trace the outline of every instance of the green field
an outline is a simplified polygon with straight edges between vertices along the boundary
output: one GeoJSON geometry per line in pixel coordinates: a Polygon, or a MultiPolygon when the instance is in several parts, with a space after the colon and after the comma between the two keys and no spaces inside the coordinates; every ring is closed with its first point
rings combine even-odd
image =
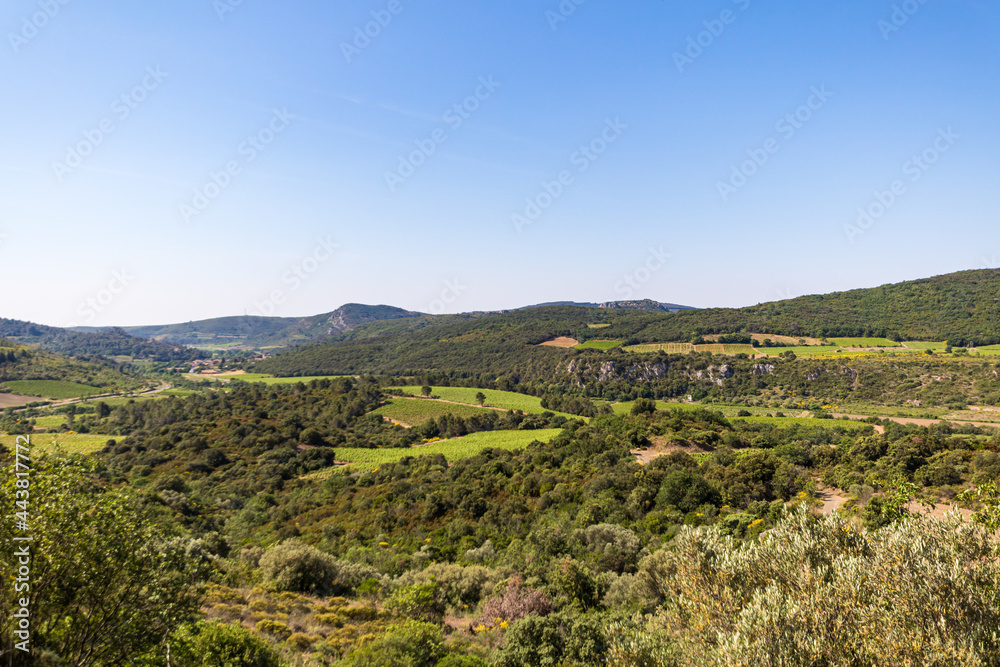
{"type": "Polygon", "coordinates": [[[387,404],[379,408],[371,413],[378,415],[413,426],[419,425],[432,418],[436,418],[446,414],[451,414],[459,417],[466,418],[493,411],[488,408],[482,408],[419,398],[408,398],[392,397],[387,404]]]}
{"type": "Polygon", "coordinates": [[[906,341],[902,344],[907,348],[917,350],[944,350],[946,347],[946,343],[942,342],[930,342],[910,341],[906,341]]]}
{"type": "Polygon", "coordinates": [[[57,428],[66,423],[66,415],[52,415],[48,416],[44,416],[35,418],[35,424],[37,428],[43,428],[48,429],[57,428]]]}
{"type": "Polygon", "coordinates": [[[276,385],[295,384],[299,382],[307,383],[313,380],[330,379],[335,379],[348,376],[337,375],[329,376],[283,377],[275,377],[269,374],[251,373],[234,375],[217,375],[185,374],[184,377],[194,381],[205,380],[222,383],[233,382],[262,383],[268,385],[276,385]]]}
{"type": "Polygon", "coordinates": [[[746,354],[751,355],[756,354],[760,351],[751,345],[747,344],[724,344],[723,346],[725,354],[733,355],[738,354],[746,354]]]}
{"type": "Polygon", "coordinates": [[[308,384],[311,380],[336,379],[344,377],[354,377],[341,375],[323,376],[291,377],[275,377],[265,376],[258,374],[248,374],[243,376],[232,376],[232,379],[241,381],[252,382],[259,382],[268,385],[279,385],[296,384],[300,382],[308,384]],[[256,379],[250,380],[245,378],[252,377],[256,379]]]}
{"type": "Polygon", "coordinates": [[[742,421],[749,423],[775,425],[773,426],[784,427],[796,425],[800,425],[812,427],[841,428],[856,430],[862,430],[872,425],[857,421],[851,421],[840,419],[824,419],[789,417],[736,417],[731,419],[733,422],[742,421]]]}
{"type": "MultiPolygon", "coordinates": [[[[656,401],[657,410],[667,410],[676,409],[693,410],[703,408],[719,411],[722,411],[714,406],[708,406],[697,404],[691,404],[673,403],[661,401],[656,401]]],[[[618,415],[625,415],[630,414],[631,409],[636,401],[629,401],[627,402],[617,403],[612,405],[613,412],[618,415]]]]}
{"type": "Polygon", "coordinates": [[[793,347],[782,347],[762,348],[758,351],[771,355],[779,355],[785,352],[792,352],[798,356],[815,356],[833,354],[844,349],[837,346],[795,346],[793,347]]]}
{"type": "Polygon", "coordinates": [[[828,340],[836,345],[843,347],[900,347],[900,343],[883,338],[871,337],[847,337],[845,338],[829,338],[828,340]]]}
{"type": "Polygon", "coordinates": [[[73,382],[50,380],[16,380],[5,382],[4,386],[9,387],[14,393],[26,396],[36,396],[54,400],[77,398],[99,394],[107,392],[99,388],[73,382]]]}
{"type": "Polygon", "coordinates": [[[628,352],[641,353],[655,353],[661,351],[672,354],[687,353],[694,351],[695,347],[689,343],[656,343],[654,344],[642,344],[623,347],[622,349],[628,352]]]}
{"type": "Polygon", "coordinates": [[[608,350],[613,349],[622,345],[624,341],[616,340],[590,340],[576,346],[575,349],[596,349],[605,351],[608,350]]]}
{"type": "Polygon", "coordinates": [[[604,323],[600,324],[588,324],[587,327],[591,329],[601,329],[610,327],[611,325],[607,323],[604,323]]]}
{"type": "Polygon", "coordinates": [[[562,429],[545,429],[524,431],[497,431],[474,433],[461,438],[443,440],[426,445],[410,448],[365,449],[359,448],[335,448],[336,460],[353,463],[359,468],[371,470],[383,464],[398,461],[407,456],[419,456],[443,454],[450,462],[474,456],[485,449],[493,448],[511,450],[522,449],[535,440],[548,442],[561,433],[562,429]]]}
{"type": "Polygon", "coordinates": [[[688,343],[656,343],[654,344],[642,344],[623,347],[625,351],[637,353],[653,353],[661,351],[672,354],[684,354],[692,352],[733,355],[740,354],[752,355],[762,352],[764,348],[756,348],[748,344],[728,344],[710,343],[695,345],[688,343]]]}
{"type": "MultiPolygon", "coordinates": [[[[102,449],[111,437],[104,435],[76,434],[37,434],[31,436],[31,447],[33,451],[52,452],[59,448],[62,452],[70,454],[91,454],[102,449]]],[[[0,436],[0,443],[12,449],[15,444],[16,436],[0,436]]]]}
{"type": "MultiPolygon", "coordinates": [[[[432,396],[448,401],[470,405],[476,405],[476,394],[480,392],[486,395],[486,406],[508,410],[520,410],[526,413],[540,414],[547,412],[564,415],[568,418],[579,418],[575,416],[545,409],[540,406],[540,398],[513,392],[485,389],[457,387],[432,387],[432,396]]],[[[393,387],[406,393],[417,396],[421,395],[421,386],[407,386],[405,387],[393,387]]]]}

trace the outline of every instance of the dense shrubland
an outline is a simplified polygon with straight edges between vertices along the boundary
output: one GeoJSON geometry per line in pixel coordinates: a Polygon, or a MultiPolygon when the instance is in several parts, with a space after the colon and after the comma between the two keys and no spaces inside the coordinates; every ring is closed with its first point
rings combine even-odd
{"type": "MultiPolygon", "coordinates": [[[[414,429],[400,429],[368,414],[385,400],[379,381],[343,378],[280,386],[250,385],[87,412],[87,426],[110,440],[91,469],[70,463],[53,463],[51,502],[61,502],[49,535],[67,529],[88,559],[111,547],[106,540],[83,541],[93,531],[119,536],[140,525],[104,563],[109,569],[138,558],[141,572],[198,600],[158,618],[153,641],[130,648],[149,665],[163,665],[167,644],[180,664],[339,665],[585,665],[886,664],[897,654],[916,664],[996,664],[998,575],[995,548],[984,530],[954,518],[941,522],[908,514],[905,502],[913,496],[941,502],[1000,479],[997,430],[944,424],[929,428],[891,423],[744,421],[708,409],[658,410],[652,401],[638,402],[629,415],[598,414],[588,420],[561,418],[562,435],[517,451],[492,449],[461,461],[419,452],[369,473],[333,466],[342,447],[411,447],[436,429],[552,426],[551,416],[497,412],[486,425],[445,417],[414,429]],[[844,518],[815,519],[808,511],[820,480],[849,494],[844,518]],[[641,466],[630,450],[651,448],[664,454],[641,466]],[[74,500],[63,503],[55,488],[64,478],[74,500]]],[[[73,614],[90,613],[85,592],[99,580],[80,581],[73,614]]],[[[562,399],[575,395],[566,387],[538,394],[562,399]]],[[[59,634],[50,635],[47,651],[62,652],[59,634]]]]}

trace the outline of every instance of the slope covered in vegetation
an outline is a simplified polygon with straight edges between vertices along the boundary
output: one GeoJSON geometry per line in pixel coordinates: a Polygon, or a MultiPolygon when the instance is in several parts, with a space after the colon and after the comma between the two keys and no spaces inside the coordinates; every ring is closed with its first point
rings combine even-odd
{"type": "Polygon", "coordinates": [[[800,337],[884,337],[892,340],[947,341],[954,346],[1000,344],[1000,270],[966,272],[869,289],[803,297],[740,309],[707,309],[667,313],[570,307],[545,307],[507,313],[432,317],[367,325],[337,339],[296,349],[259,364],[260,371],[283,375],[307,375],[362,372],[404,374],[427,372],[518,374],[550,372],[558,353],[550,349],[534,349],[541,343],[562,335],[584,342],[591,339],[620,340],[628,345],[688,341],[712,334],[756,333],[800,337]]]}

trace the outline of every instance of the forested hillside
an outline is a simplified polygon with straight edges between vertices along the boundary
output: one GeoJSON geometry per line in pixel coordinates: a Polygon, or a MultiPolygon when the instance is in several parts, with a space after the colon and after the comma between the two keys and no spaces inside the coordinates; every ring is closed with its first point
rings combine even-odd
{"type": "Polygon", "coordinates": [[[947,341],[955,346],[1000,344],[1000,270],[966,272],[883,287],[793,299],[741,309],[690,310],[672,314],[638,310],[595,309],[567,306],[551,306],[499,314],[456,315],[364,325],[339,338],[289,351],[257,366],[260,371],[282,375],[307,375],[362,372],[404,374],[425,372],[522,374],[550,372],[560,352],[534,347],[554,337],[567,336],[578,340],[613,339],[630,344],[691,341],[704,335],[747,332],[798,337],[877,336],[898,340],[947,341]]]}
{"type": "Polygon", "coordinates": [[[1000,344],[1000,270],[990,269],[963,272],[879,287],[820,295],[807,296],[740,309],[712,309],[682,312],[642,331],[643,340],[685,340],[693,333],[724,333],[742,330],[796,336],[832,337],[837,336],[880,336],[898,340],[946,340],[957,346],[1000,344]]]}
{"type": "Polygon", "coordinates": [[[193,346],[229,346],[238,345],[254,348],[287,346],[327,338],[351,331],[364,323],[419,317],[421,314],[390,306],[372,306],[360,304],[347,304],[332,312],[303,318],[273,317],[258,315],[226,317],[160,326],[125,327],[128,333],[137,336],[193,346]]]}
{"type": "Polygon", "coordinates": [[[0,335],[27,344],[36,345],[46,350],[67,356],[91,356],[113,357],[126,356],[134,359],[162,362],[170,362],[192,360],[201,356],[198,351],[175,344],[153,341],[131,335],[118,327],[99,332],[87,333],[16,320],[0,319],[0,335]]]}
{"type": "Polygon", "coordinates": [[[116,391],[130,391],[143,387],[144,382],[126,373],[124,367],[98,357],[87,359],[71,359],[48,351],[29,348],[12,341],[0,338],[0,391],[10,392],[2,383],[13,381],[59,381],[77,383],[107,392],[116,391]]]}

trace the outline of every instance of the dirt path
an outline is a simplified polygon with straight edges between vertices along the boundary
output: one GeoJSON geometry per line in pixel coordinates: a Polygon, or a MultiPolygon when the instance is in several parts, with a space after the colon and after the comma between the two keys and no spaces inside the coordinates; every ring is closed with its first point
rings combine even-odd
{"type": "Polygon", "coordinates": [[[830,514],[835,513],[840,506],[849,499],[841,490],[823,486],[820,486],[817,491],[817,497],[823,504],[820,510],[821,514],[830,514]]]}
{"type": "MultiPolygon", "coordinates": [[[[901,424],[910,424],[927,427],[947,422],[952,424],[961,425],[969,425],[981,427],[989,427],[1000,428],[1000,423],[990,422],[982,422],[958,420],[950,420],[928,419],[901,417],[880,417],[901,424]]],[[[847,417],[853,420],[864,420],[871,416],[834,413],[835,418],[847,417]]],[[[884,433],[884,427],[880,432],[884,433]]]]}
{"type": "Polygon", "coordinates": [[[703,448],[691,445],[670,445],[663,441],[657,442],[658,438],[654,438],[652,446],[645,449],[640,449],[630,450],[630,453],[636,456],[637,462],[644,465],[659,457],[670,453],[679,451],[691,454],[701,454],[713,452],[716,448],[710,447],[703,448]]]}

